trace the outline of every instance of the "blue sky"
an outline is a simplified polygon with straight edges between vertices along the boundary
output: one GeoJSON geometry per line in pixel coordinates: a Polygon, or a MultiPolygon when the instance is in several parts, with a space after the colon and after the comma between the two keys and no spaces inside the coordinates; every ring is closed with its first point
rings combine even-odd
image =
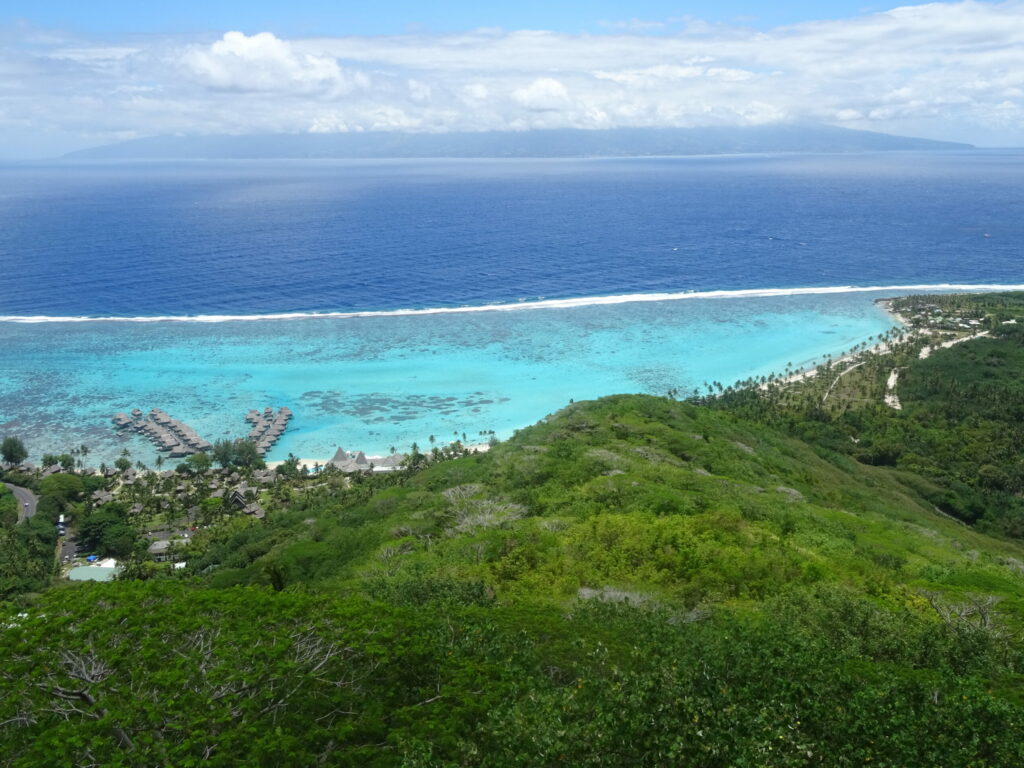
{"type": "Polygon", "coordinates": [[[846,2],[667,2],[663,0],[568,2],[529,0],[499,4],[478,1],[358,3],[317,0],[225,2],[190,0],[116,2],[97,0],[0,0],[0,158],[30,158],[144,136],[369,131],[428,132],[817,123],[990,146],[1024,146],[1024,0],[957,0],[910,5],[846,2]]]}
{"type": "MultiPolygon", "coordinates": [[[[570,34],[610,32],[614,24],[632,21],[662,22],[685,17],[765,28],[811,20],[844,18],[890,7],[882,3],[860,2],[856,0],[749,2],[635,0],[628,2],[601,0],[519,0],[512,2],[449,1],[434,3],[412,0],[384,2],[342,2],[327,0],[224,2],[217,0],[134,1],[72,0],[4,0],[0,20],[23,19],[37,25],[95,34],[127,35],[141,33],[186,34],[210,30],[273,31],[277,36],[395,34],[410,31],[454,32],[483,27],[501,27],[507,29],[542,29],[570,34]]],[[[670,24],[665,27],[643,27],[652,34],[672,29],[670,24]]]]}

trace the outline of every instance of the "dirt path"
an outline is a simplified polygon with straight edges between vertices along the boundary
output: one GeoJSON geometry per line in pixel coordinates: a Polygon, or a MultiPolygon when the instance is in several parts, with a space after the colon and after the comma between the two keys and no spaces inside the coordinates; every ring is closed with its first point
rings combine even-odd
{"type": "Polygon", "coordinates": [[[897,394],[896,389],[898,383],[899,373],[899,368],[893,368],[886,383],[886,390],[884,398],[885,404],[896,410],[901,410],[902,406],[897,394]]]}
{"type": "Polygon", "coordinates": [[[983,331],[972,335],[958,338],[947,341],[933,347],[927,346],[922,349],[919,354],[919,359],[923,360],[928,358],[933,351],[951,347],[957,344],[972,340],[978,338],[989,336],[989,331],[983,331]]]}
{"type": "Polygon", "coordinates": [[[826,401],[841,378],[853,370],[865,364],[863,361],[854,364],[846,368],[838,374],[829,387],[822,399],[822,404],[826,401]]]}

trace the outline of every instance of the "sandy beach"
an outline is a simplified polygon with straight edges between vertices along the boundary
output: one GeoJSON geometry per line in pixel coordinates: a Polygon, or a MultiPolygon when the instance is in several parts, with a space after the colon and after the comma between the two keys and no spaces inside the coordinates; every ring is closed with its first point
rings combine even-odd
{"type": "MultiPolygon", "coordinates": [[[[332,458],[305,458],[299,457],[298,464],[300,468],[304,467],[311,471],[318,465],[323,467],[330,462],[332,458]]],[[[487,452],[490,448],[490,443],[466,444],[464,448],[475,453],[482,453],[487,452]]],[[[275,469],[285,463],[283,460],[265,462],[268,469],[275,469]]],[[[382,456],[367,456],[367,460],[371,463],[375,463],[387,457],[382,456]]]]}
{"type": "MultiPolygon", "coordinates": [[[[844,355],[831,361],[833,368],[842,364],[853,363],[839,372],[836,381],[859,364],[858,359],[865,353],[882,354],[890,350],[887,342],[881,342],[865,350],[844,355]]],[[[820,361],[808,367],[783,378],[778,378],[771,382],[766,382],[759,385],[760,390],[775,385],[796,383],[816,376],[820,364],[825,361],[820,361]]],[[[875,303],[884,309],[887,314],[896,321],[896,325],[909,330],[908,322],[901,314],[894,309],[892,299],[878,299],[875,303]]]]}

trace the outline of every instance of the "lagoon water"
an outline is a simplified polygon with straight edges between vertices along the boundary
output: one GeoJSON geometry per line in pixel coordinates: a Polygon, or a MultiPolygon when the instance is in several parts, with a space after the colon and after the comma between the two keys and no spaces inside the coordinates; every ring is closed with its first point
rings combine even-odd
{"type": "Polygon", "coordinates": [[[1024,153],[979,153],[554,161],[287,162],[14,166],[0,169],[0,431],[23,435],[34,454],[88,443],[94,461],[112,460],[124,447],[149,464],[155,456],[148,444],[115,436],[108,419],[116,411],[161,407],[211,440],[244,435],[249,408],[288,405],[295,413],[294,423],[270,456],[330,457],[338,446],[375,453],[465,435],[473,443],[485,429],[503,437],[569,402],[615,392],[689,390],[803,365],[871,338],[893,324],[872,299],[909,290],[806,292],[768,289],[911,285],[1020,283],[1024,235],[1024,153]],[[641,293],[646,300],[610,303],[593,298],[641,293]],[[689,292],[699,295],[662,300],[649,294],[689,292]]]}

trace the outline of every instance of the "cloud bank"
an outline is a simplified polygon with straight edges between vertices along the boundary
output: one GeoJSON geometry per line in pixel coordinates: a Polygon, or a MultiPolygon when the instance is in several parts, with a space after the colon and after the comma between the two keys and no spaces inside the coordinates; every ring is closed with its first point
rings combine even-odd
{"type": "Polygon", "coordinates": [[[0,135],[65,136],[89,145],[129,137],[162,134],[365,131],[462,131],[756,124],[807,121],[981,143],[1024,144],[1024,0],[992,2],[967,1],[903,7],[844,20],[811,22],[764,31],[692,20],[667,32],[656,22],[608,23],[605,34],[573,36],[544,31],[483,29],[455,35],[281,39],[268,32],[229,31],[203,40],[151,38],[122,42],[74,39],[21,27],[0,32],[0,135]]]}

